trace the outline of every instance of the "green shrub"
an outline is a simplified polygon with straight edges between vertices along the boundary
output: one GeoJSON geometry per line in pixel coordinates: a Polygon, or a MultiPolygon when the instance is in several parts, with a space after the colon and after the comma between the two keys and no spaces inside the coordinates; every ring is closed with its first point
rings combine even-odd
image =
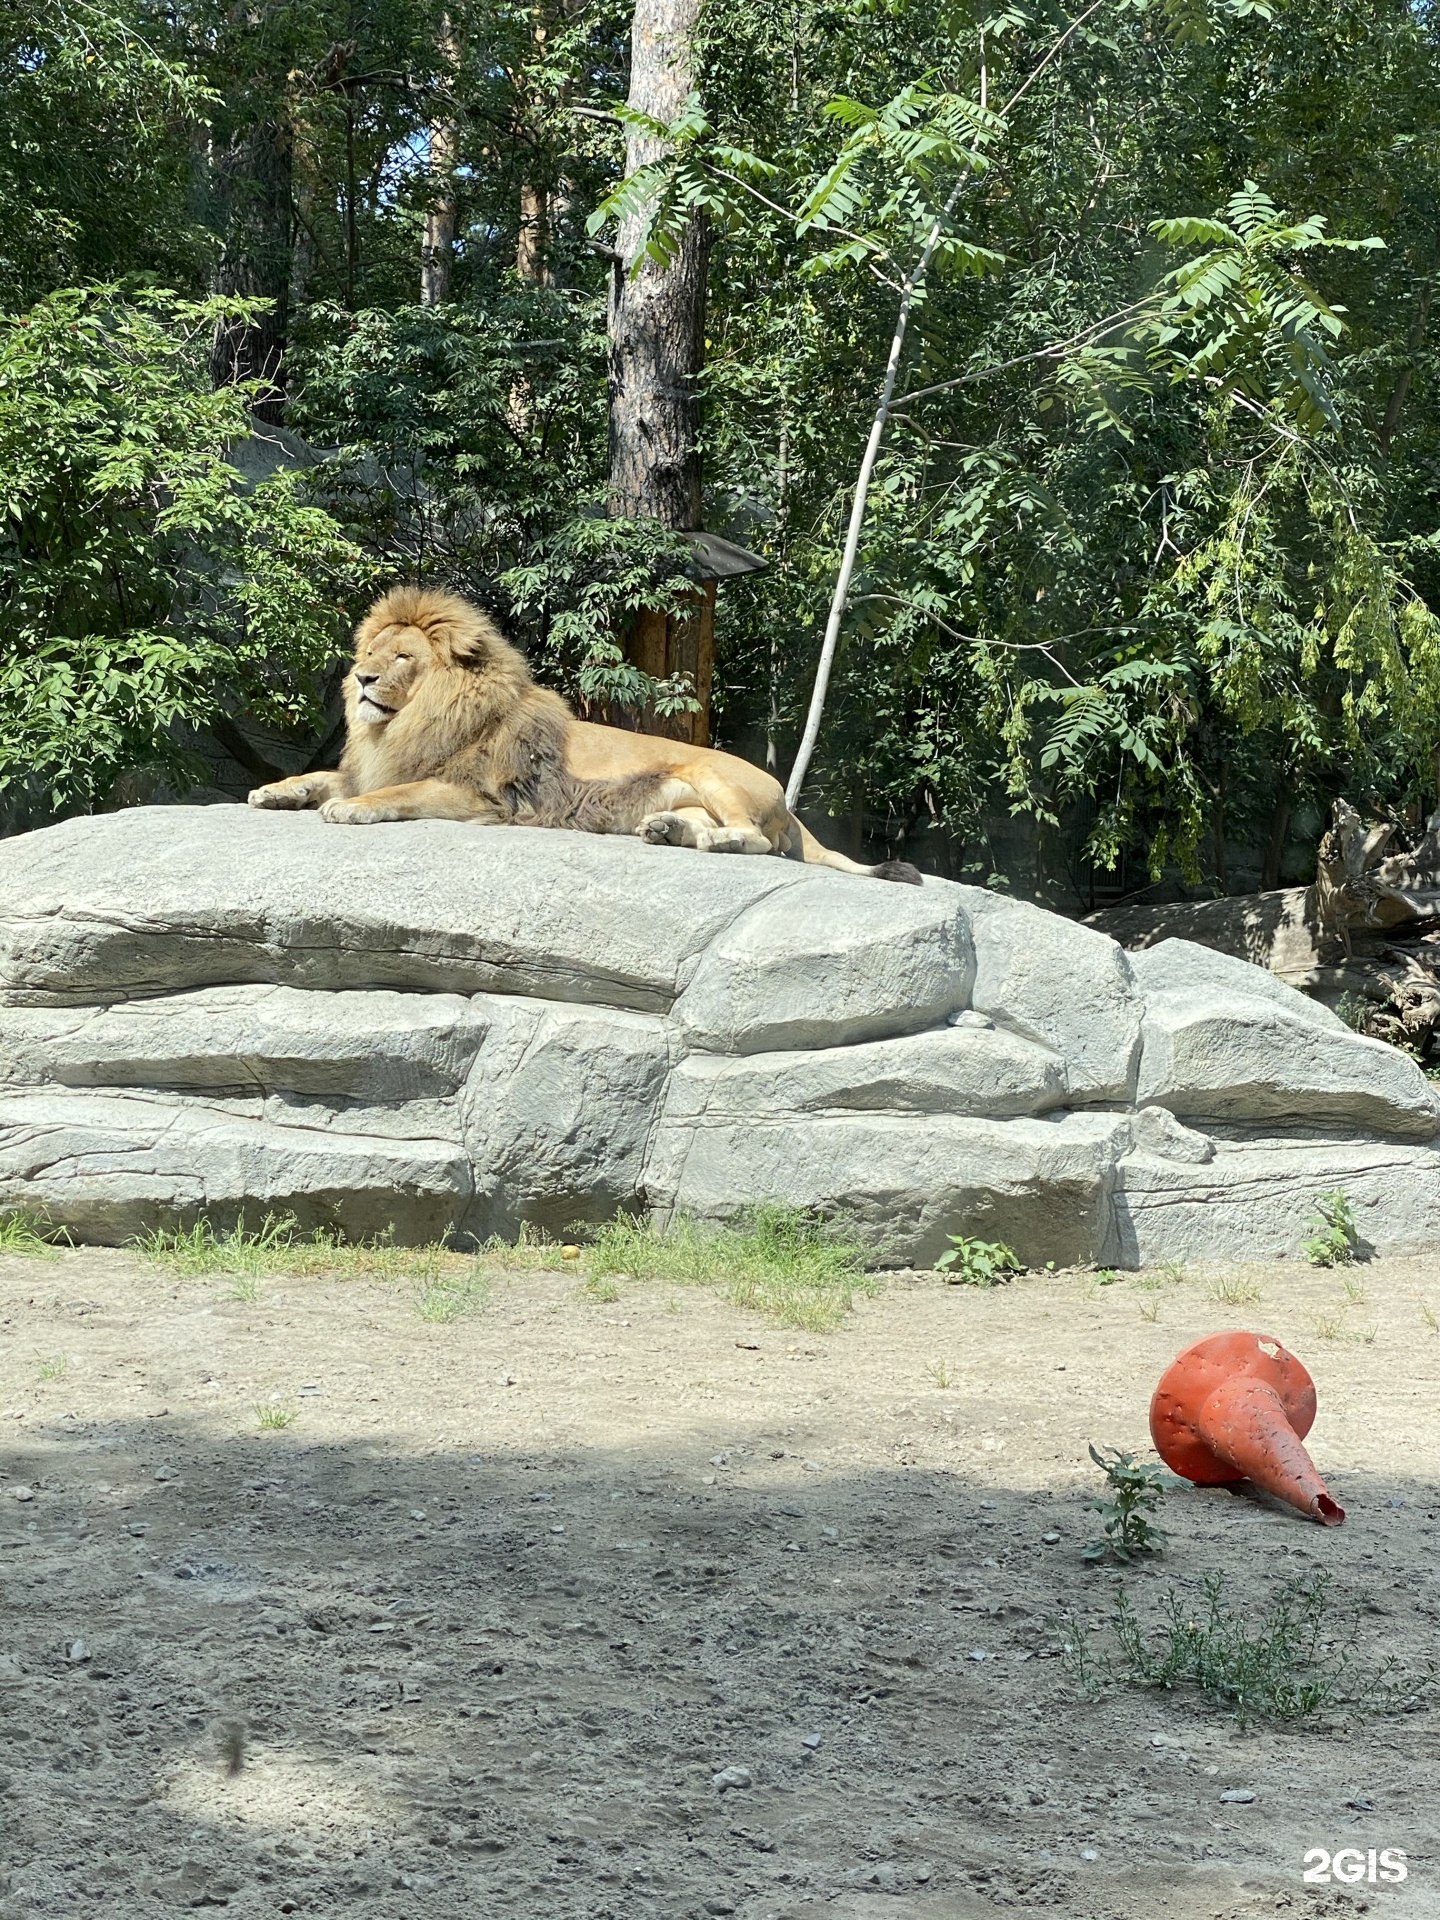
{"type": "Polygon", "coordinates": [[[1315,1213],[1309,1223],[1312,1235],[1302,1241],[1302,1248],[1312,1265],[1327,1267],[1350,1264],[1356,1257],[1358,1232],[1352,1206],[1343,1190],[1337,1189],[1317,1196],[1315,1213]]]}
{"type": "Polygon", "coordinates": [[[1089,1509],[1102,1516],[1103,1536],[1086,1546],[1083,1556],[1088,1562],[1111,1558],[1127,1563],[1139,1555],[1162,1551],[1166,1536],[1152,1519],[1163,1497],[1163,1471],[1157,1464],[1138,1461],[1133,1454],[1112,1448],[1100,1453],[1091,1442],[1088,1448],[1090,1457],[1106,1476],[1107,1494],[1088,1503],[1089,1509]]]}
{"type": "Polygon", "coordinates": [[[1013,1274],[1024,1270],[1024,1264],[1007,1244],[950,1235],[951,1245],[935,1262],[935,1270],[946,1274],[950,1283],[985,1288],[991,1288],[1008,1280],[1013,1274]]]}
{"type": "Polygon", "coordinates": [[[90,809],[110,798],[122,775],[144,773],[183,791],[205,764],[184,744],[183,732],[242,709],[280,729],[318,724],[325,673],[343,646],[349,616],[370,579],[366,564],[334,518],[305,500],[301,478],[283,471],[247,490],[225,458],[227,446],[250,433],[247,387],[211,388],[207,355],[217,319],[234,304],[186,301],[171,293],[99,287],[56,291],[23,315],[0,318],[0,789],[15,816],[90,809]]]}

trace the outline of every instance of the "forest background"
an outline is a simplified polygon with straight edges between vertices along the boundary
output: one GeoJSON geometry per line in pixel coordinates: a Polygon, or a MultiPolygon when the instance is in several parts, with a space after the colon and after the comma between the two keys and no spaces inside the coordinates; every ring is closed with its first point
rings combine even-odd
{"type": "Polygon", "coordinates": [[[319,762],[339,748],[337,693],[348,628],[376,588],[407,576],[450,584],[494,610],[547,681],[607,718],[693,728],[791,778],[828,632],[835,658],[800,805],[833,842],[1081,909],[1150,889],[1195,897],[1306,878],[1333,797],[1418,825],[1440,800],[1440,418],[1430,324],[1440,229],[1440,94],[1434,9],[1416,0],[1120,0],[980,9],[906,0],[653,0],[502,6],[486,0],[0,0],[0,804],[6,828],[319,762]],[[691,619],[695,546],[680,535],[703,526],[767,563],[718,586],[712,694],[636,645],[645,619],[691,619]],[[658,437],[629,402],[646,365],[672,406],[658,437]]]}

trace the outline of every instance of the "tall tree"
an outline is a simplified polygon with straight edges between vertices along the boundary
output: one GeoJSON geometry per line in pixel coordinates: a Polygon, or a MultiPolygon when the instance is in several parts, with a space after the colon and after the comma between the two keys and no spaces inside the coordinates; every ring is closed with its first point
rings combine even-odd
{"type": "MultiPolygon", "coordinates": [[[[625,516],[651,518],[672,529],[698,529],[703,518],[697,382],[703,363],[709,234],[705,217],[697,212],[661,256],[646,250],[651,225],[643,210],[621,220],[616,238],[608,317],[609,470],[612,510],[625,516]]],[[[701,0],[637,0],[632,27],[629,108],[653,123],[667,125],[676,120],[696,84],[694,42],[701,0]]],[[[652,165],[667,149],[651,129],[633,124],[627,130],[626,175],[652,165]]]]}
{"type": "Polygon", "coordinates": [[[214,292],[266,303],[249,314],[226,316],[216,325],[210,366],[215,386],[260,381],[252,406],[258,418],[277,424],[283,420],[293,241],[292,173],[293,133],[288,117],[278,111],[253,124],[236,127],[214,169],[225,239],[215,274],[214,292]]]}
{"type": "Polygon", "coordinates": [[[456,234],[457,212],[454,176],[458,153],[458,129],[453,95],[454,77],[459,67],[460,51],[458,34],[449,13],[442,16],[439,37],[441,68],[438,109],[431,120],[429,131],[429,170],[432,197],[425,210],[422,247],[421,304],[437,307],[449,297],[456,234]]]}

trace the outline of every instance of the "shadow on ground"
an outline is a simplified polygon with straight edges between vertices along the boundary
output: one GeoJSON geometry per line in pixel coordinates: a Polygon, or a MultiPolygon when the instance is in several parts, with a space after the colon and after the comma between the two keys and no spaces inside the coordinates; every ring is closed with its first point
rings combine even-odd
{"type": "MultiPolygon", "coordinates": [[[[814,1915],[940,1920],[1043,1911],[1083,1920],[1358,1911],[1356,1899],[1432,1914],[1439,1863],[1432,1806],[1436,1714],[1380,1714],[1347,1729],[1247,1732],[1194,1697],[1120,1690],[1086,1701],[1059,1656],[1065,1612],[1094,1623],[1110,1615],[1118,1575],[1080,1562],[1093,1522],[1075,1493],[1021,1493],[913,1469],[848,1477],[805,1470],[777,1488],[754,1442],[716,1449],[701,1473],[597,1453],[414,1453],[385,1438],[316,1445],[289,1431],[244,1439],[169,1417],[50,1430],[6,1452],[0,1654],[5,1847],[0,1916],[89,1912],[116,1920],[187,1908],[404,1920],[515,1913],[565,1920],[814,1915]],[[1306,1888],[1299,1873],[1310,1846],[1405,1847],[1413,1870],[1405,1887],[1306,1888]]],[[[1350,1476],[1341,1491],[1354,1520],[1339,1536],[1227,1493],[1173,1495],[1171,1567],[1125,1576],[1147,1618],[1172,1580],[1193,1596],[1206,1569],[1223,1569],[1233,1597],[1259,1603],[1306,1569],[1332,1565],[1337,1614],[1356,1613],[1362,1660],[1434,1633],[1436,1581],[1386,1554],[1385,1514],[1435,1500],[1429,1489],[1350,1476]]]]}

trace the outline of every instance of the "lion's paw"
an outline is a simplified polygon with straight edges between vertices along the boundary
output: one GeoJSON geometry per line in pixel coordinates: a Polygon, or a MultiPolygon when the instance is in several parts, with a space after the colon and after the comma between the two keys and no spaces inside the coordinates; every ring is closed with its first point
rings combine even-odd
{"type": "Polygon", "coordinates": [[[385,817],[378,809],[359,805],[346,799],[331,799],[323,804],[319,810],[321,819],[332,824],[348,824],[357,825],[372,824],[385,817]]]}
{"type": "Polygon", "coordinates": [[[701,829],[697,835],[696,844],[699,850],[710,853],[733,854],[744,854],[750,850],[750,836],[744,828],[728,827],[719,827],[710,829],[701,829]]]}
{"type": "Polygon", "coordinates": [[[304,808],[309,802],[311,791],[307,788],[295,788],[283,782],[260,787],[249,792],[246,799],[249,805],[258,809],[293,809],[304,808]]]}
{"type": "Polygon", "coordinates": [[[687,823],[676,814],[660,812],[646,816],[639,829],[639,835],[648,845],[684,845],[687,823]]]}

